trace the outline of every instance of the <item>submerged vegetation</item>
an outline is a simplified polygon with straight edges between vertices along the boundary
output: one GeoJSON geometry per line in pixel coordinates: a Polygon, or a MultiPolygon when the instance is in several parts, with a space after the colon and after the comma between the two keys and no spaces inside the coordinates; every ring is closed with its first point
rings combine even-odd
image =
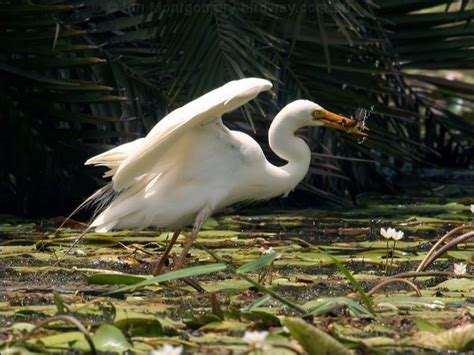
{"type": "Polygon", "coordinates": [[[136,232],[91,233],[68,255],[63,254],[81,232],[81,225],[71,223],[54,236],[55,220],[29,221],[9,218],[1,223],[0,270],[0,351],[31,351],[44,352],[69,350],[120,352],[162,350],[165,355],[186,352],[239,352],[292,354],[306,352],[312,354],[361,352],[365,353],[423,351],[474,350],[474,328],[472,324],[474,288],[472,265],[474,226],[470,207],[457,202],[446,203],[404,204],[393,196],[383,204],[367,201],[367,207],[354,210],[303,210],[296,212],[224,215],[208,221],[189,257],[187,268],[153,277],[148,274],[171,234],[150,231],[136,232]],[[381,229],[394,228],[405,233],[387,255],[386,239],[380,233],[381,229]]]}

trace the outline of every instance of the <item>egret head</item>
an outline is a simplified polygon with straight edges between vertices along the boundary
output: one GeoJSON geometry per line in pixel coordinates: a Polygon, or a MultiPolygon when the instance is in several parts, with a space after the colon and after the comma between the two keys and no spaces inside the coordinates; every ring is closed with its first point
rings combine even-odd
{"type": "Polygon", "coordinates": [[[304,126],[325,126],[341,130],[361,136],[366,136],[366,133],[360,131],[368,128],[364,125],[359,124],[356,120],[333,113],[323,108],[319,105],[309,100],[297,100],[286,106],[284,110],[288,109],[291,116],[295,119],[299,121],[299,125],[304,126]]]}

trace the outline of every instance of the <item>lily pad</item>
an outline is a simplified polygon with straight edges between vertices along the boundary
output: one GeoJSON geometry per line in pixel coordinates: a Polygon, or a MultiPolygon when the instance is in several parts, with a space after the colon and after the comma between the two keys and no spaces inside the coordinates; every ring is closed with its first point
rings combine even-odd
{"type": "Polygon", "coordinates": [[[417,335],[416,340],[419,343],[433,346],[445,351],[470,351],[474,350],[474,324],[469,324],[461,326],[437,334],[427,333],[421,333],[417,335]]]}
{"type": "Polygon", "coordinates": [[[125,337],[119,328],[109,324],[102,324],[97,330],[93,336],[93,340],[95,345],[98,350],[106,352],[115,352],[122,353],[132,348],[132,346],[125,337]]]}
{"type": "Polygon", "coordinates": [[[474,290],[474,279],[462,278],[457,278],[453,279],[450,279],[443,282],[439,284],[434,288],[438,289],[445,289],[451,291],[469,291],[474,290]]]}
{"type": "Polygon", "coordinates": [[[172,334],[166,334],[164,327],[158,319],[142,318],[126,318],[115,322],[114,325],[122,331],[132,336],[150,337],[154,337],[166,335],[172,335],[176,334],[176,331],[172,334]]]}
{"type": "Polygon", "coordinates": [[[327,354],[342,355],[351,354],[352,352],[336,340],[326,333],[300,319],[285,317],[282,321],[285,326],[289,329],[290,333],[300,344],[309,355],[323,355],[327,354]]]}
{"type": "Polygon", "coordinates": [[[104,284],[111,285],[131,285],[136,284],[151,277],[132,275],[128,274],[106,273],[100,273],[87,276],[87,281],[90,283],[95,284],[106,285],[104,284]]]}

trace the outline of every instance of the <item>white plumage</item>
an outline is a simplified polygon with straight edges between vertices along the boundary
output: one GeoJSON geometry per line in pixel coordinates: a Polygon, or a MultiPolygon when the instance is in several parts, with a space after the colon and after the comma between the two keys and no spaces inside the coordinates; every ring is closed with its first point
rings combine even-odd
{"type": "MultiPolygon", "coordinates": [[[[194,222],[193,235],[188,242],[189,247],[204,222],[215,211],[232,204],[242,201],[266,199],[290,192],[304,177],[309,167],[311,154],[308,145],[295,135],[296,130],[305,126],[324,125],[362,135],[366,135],[354,127],[352,120],[328,112],[315,103],[305,100],[299,100],[289,104],[276,116],[269,130],[269,143],[274,152],[289,163],[279,168],[267,161],[258,143],[247,134],[230,130],[222,123],[221,116],[245,104],[257,96],[260,92],[270,90],[272,86],[266,79],[248,78],[230,82],[204,95],[167,115],[145,137],[120,146],[89,159],[86,164],[106,166],[110,169],[104,176],[112,176],[112,185],[118,196],[94,219],[91,226],[102,233],[113,229],[157,227],[178,230],[194,222]]],[[[182,255],[176,267],[181,266],[186,255],[182,255]]]]}

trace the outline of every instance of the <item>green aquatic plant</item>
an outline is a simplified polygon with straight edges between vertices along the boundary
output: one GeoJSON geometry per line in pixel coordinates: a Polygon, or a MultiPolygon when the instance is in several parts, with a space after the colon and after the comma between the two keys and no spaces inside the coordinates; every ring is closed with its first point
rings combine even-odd
{"type": "Polygon", "coordinates": [[[287,327],[290,333],[300,344],[309,355],[323,355],[328,354],[346,355],[353,354],[353,352],[331,336],[323,331],[301,319],[289,317],[285,317],[283,320],[283,324],[287,327]]]}
{"type": "Polygon", "coordinates": [[[361,284],[357,281],[349,270],[335,257],[329,254],[323,253],[325,254],[331,259],[339,270],[348,280],[352,285],[354,289],[358,292],[362,300],[365,304],[369,312],[373,313],[373,305],[371,300],[369,296],[365,293],[364,289],[361,284]]]}
{"type": "MultiPolygon", "coordinates": [[[[275,261],[276,260],[281,259],[282,256],[280,254],[276,254],[276,255],[273,261],[265,268],[263,268],[261,273],[258,279],[258,282],[265,284],[265,277],[269,276],[268,277],[268,282],[271,286],[273,279],[273,269],[275,261]]],[[[263,255],[271,254],[275,253],[273,247],[268,247],[262,246],[259,250],[263,255]]]]}

